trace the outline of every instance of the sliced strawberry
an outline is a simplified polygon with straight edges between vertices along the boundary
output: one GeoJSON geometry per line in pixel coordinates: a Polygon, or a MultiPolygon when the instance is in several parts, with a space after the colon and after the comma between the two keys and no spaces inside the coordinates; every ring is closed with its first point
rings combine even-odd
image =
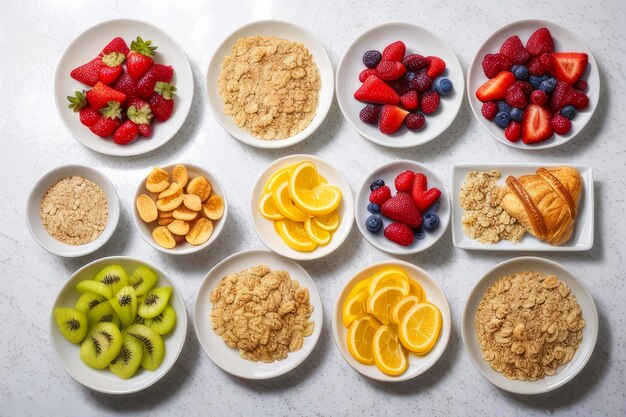
{"type": "Polygon", "coordinates": [[[566,82],[571,85],[575,83],[582,75],[587,67],[588,57],[587,53],[567,52],[556,52],[551,54],[550,53],[551,66],[548,70],[557,80],[566,82]]]}
{"type": "Polygon", "coordinates": [[[405,118],[408,113],[409,112],[397,106],[393,105],[384,105],[381,110],[379,121],[379,129],[382,133],[387,134],[391,134],[397,131],[402,125],[405,118]]]}
{"type": "Polygon", "coordinates": [[[397,104],[400,100],[398,93],[391,87],[375,75],[371,75],[354,94],[354,98],[360,101],[381,104],[397,104]]]}
{"type": "Polygon", "coordinates": [[[516,34],[506,39],[500,49],[500,53],[506,56],[510,59],[513,64],[524,64],[530,59],[530,55],[522,43],[520,39],[516,34]]]}
{"type": "Polygon", "coordinates": [[[405,170],[407,171],[402,172],[396,177],[394,182],[396,190],[399,192],[411,192],[411,191],[415,177],[415,173],[409,170],[405,170]]]}
{"type": "Polygon", "coordinates": [[[531,55],[535,56],[539,56],[545,53],[550,53],[554,52],[554,45],[552,37],[550,32],[547,28],[543,27],[536,30],[529,38],[526,44],[526,49],[531,55]]]}
{"type": "Polygon", "coordinates": [[[401,62],[393,61],[388,61],[382,60],[377,66],[375,70],[377,76],[381,79],[387,81],[392,81],[397,80],[403,76],[406,72],[406,68],[401,62]]]}
{"type": "Polygon", "coordinates": [[[489,80],[479,87],[476,92],[476,96],[481,102],[493,101],[497,101],[505,98],[507,89],[516,82],[516,78],[512,72],[508,71],[501,71],[497,76],[489,80]]]}
{"type": "Polygon", "coordinates": [[[135,80],[139,80],[152,66],[154,62],[152,58],[157,47],[151,45],[151,41],[149,40],[144,41],[139,35],[137,39],[131,42],[131,49],[126,58],[127,60],[127,67],[129,75],[135,80]]]}
{"type": "Polygon", "coordinates": [[[116,37],[109,42],[103,49],[101,53],[103,56],[111,53],[112,52],[117,52],[126,55],[128,54],[130,50],[127,44],[122,37],[116,37]]]}
{"type": "Polygon", "coordinates": [[[401,41],[396,41],[384,48],[382,55],[382,61],[393,61],[400,62],[403,60],[406,50],[405,44],[401,41]]]}
{"type": "Polygon", "coordinates": [[[404,224],[397,222],[393,222],[387,226],[384,230],[384,236],[389,240],[402,246],[408,246],[412,244],[414,240],[414,234],[412,229],[408,226],[404,224]]]}
{"type": "Polygon", "coordinates": [[[541,142],[551,137],[553,133],[550,123],[552,118],[552,113],[547,107],[534,104],[531,104],[525,109],[522,121],[522,140],[525,144],[529,144],[541,142]]]}
{"type": "Polygon", "coordinates": [[[86,93],[87,100],[93,109],[99,110],[107,106],[109,102],[114,101],[118,102],[123,105],[126,100],[126,95],[106,85],[99,81],[93,88],[86,93]]]}
{"type": "Polygon", "coordinates": [[[78,81],[83,83],[92,87],[99,81],[99,75],[102,64],[101,58],[97,57],[89,62],[74,69],[70,72],[70,76],[78,81]]]}
{"type": "Polygon", "coordinates": [[[410,90],[401,96],[400,99],[403,106],[408,110],[412,110],[416,109],[419,105],[419,97],[417,91],[413,90],[410,90]]]}
{"type": "Polygon", "coordinates": [[[155,86],[157,82],[169,83],[173,77],[174,71],[173,67],[160,64],[154,64],[141,78],[137,83],[137,95],[142,98],[146,99],[150,99],[154,93],[155,86]]]}
{"type": "Polygon", "coordinates": [[[407,225],[412,228],[418,228],[422,223],[422,217],[410,195],[404,192],[399,192],[393,197],[385,201],[381,207],[381,213],[385,216],[392,220],[394,220],[407,225]]]}
{"type": "Polygon", "coordinates": [[[438,57],[434,56],[427,56],[429,63],[427,70],[427,75],[432,79],[434,79],[440,75],[445,71],[446,66],[445,61],[438,57]]]}

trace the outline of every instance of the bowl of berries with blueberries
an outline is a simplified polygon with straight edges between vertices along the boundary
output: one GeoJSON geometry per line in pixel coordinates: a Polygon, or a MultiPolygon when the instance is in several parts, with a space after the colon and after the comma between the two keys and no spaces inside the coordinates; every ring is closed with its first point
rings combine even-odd
{"type": "Polygon", "coordinates": [[[358,191],[355,204],[355,217],[359,230],[370,243],[379,249],[392,254],[405,255],[424,251],[437,242],[445,232],[448,226],[451,212],[449,197],[443,182],[431,169],[417,162],[408,160],[396,160],[375,169],[365,178],[358,191]]]}
{"type": "Polygon", "coordinates": [[[456,56],[446,43],[431,32],[419,26],[406,23],[389,23],[369,29],[355,40],[343,56],[337,68],[336,92],[339,105],[346,119],[363,137],[377,144],[389,147],[402,148],[416,146],[433,140],[448,128],[458,113],[464,94],[463,72],[456,56]]]}
{"type": "Polygon", "coordinates": [[[100,153],[118,156],[138,155],[155,149],[167,142],[182,126],[190,110],[193,94],[193,79],[189,62],[182,48],[164,32],[149,23],[125,19],[104,22],[92,27],[81,34],[69,45],[58,64],[55,79],[55,99],[58,113],[71,134],[82,144],[100,153]]]}
{"type": "Polygon", "coordinates": [[[581,131],[593,115],[599,99],[600,85],[599,74],[596,63],[588,47],[573,33],[551,22],[540,20],[522,20],[505,25],[488,37],[478,50],[468,70],[467,82],[469,102],[475,116],[487,131],[498,141],[520,149],[543,149],[561,145],[569,141],[581,131]]]}

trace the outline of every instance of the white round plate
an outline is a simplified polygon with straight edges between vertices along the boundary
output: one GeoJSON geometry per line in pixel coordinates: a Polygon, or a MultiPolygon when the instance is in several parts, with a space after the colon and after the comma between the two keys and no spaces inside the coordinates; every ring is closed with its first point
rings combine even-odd
{"type": "Polygon", "coordinates": [[[304,140],[314,132],[321,124],[325,118],[330,108],[334,93],[334,72],[328,55],[321,43],[308,31],[291,23],[277,20],[261,20],[246,25],[236,30],[223,41],[212,56],[206,75],[205,87],[210,107],[215,117],[222,127],[231,135],[240,141],[254,147],[272,149],[289,147],[304,140]],[[304,130],[293,136],[285,139],[275,140],[265,140],[257,138],[235,124],[232,116],[223,112],[224,102],[219,94],[217,86],[223,58],[231,54],[231,48],[238,39],[251,36],[274,36],[301,43],[309,50],[318,69],[321,82],[317,112],[310,124],[304,130]]]}
{"type": "Polygon", "coordinates": [[[497,30],[484,41],[477,51],[468,69],[467,78],[467,92],[470,105],[475,116],[483,127],[498,141],[512,147],[527,150],[545,149],[561,145],[573,139],[584,127],[591,118],[596,108],[599,99],[600,87],[599,71],[595,60],[590,50],[578,36],[557,24],[548,21],[533,19],[512,22],[503,26],[497,30]],[[518,34],[524,46],[532,33],[540,27],[546,27],[551,32],[556,52],[583,52],[588,54],[588,65],[581,79],[586,80],[589,85],[588,91],[589,103],[586,109],[578,111],[572,122],[572,129],[565,135],[554,135],[545,141],[530,145],[524,144],[521,140],[514,143],[507,140],[504,136],[504,130],[498,127],[495,123],[484,118],[481,112],[482,104],[476,97],[475,93],[478,88],[488,80],[482,69],[482,62],[485,55],[499,52],[501,46],[508,37],[518,34]]]}
{"type": "Polygon", "coordinates": [[[449,196],[444,183],[432,170],[420,163],[408,160],[397,160],[378,167],[366,176],[357,193],[355,203],[355,219],[358,227],[362,234],[371,244],[379,249],[392,254],[401,255],[412,254],[426,250],[436,243],[444,235],[450,220],[451,209],[449,196]],[[440,219],[440,225],[433,231],[425,231],[425,238],[420,240],[416,237],[411,245],[405,247],[388,240],[384,235],[384,227],[394,222],[381,214],[377,214],[383,221],[383,226],[378,233],[369,232],[365,225],[367,218],[373,214],[366,209],[369,203],[370,185],[375,179],[382,179],[392,192],[392,196],[396,196],[396,190],[394,184],[396,176],[407,170],[425,174],[428,180],[428,188],[436,187],[442,192],[438,202],[434,203],[423,215],[430,212],[436,213],[440,219]]]}
{"type": "Polygon", "coordinates": [[[371,28],[358,37],[350,46],[343,56],[337,68],[336,83],[337,100],[344,116],[356,131],[367,139],[379,145],[395,148],[408,148],[426,143],[436,138],[448,128],[458,113],[464,96],[464,80],[462,68],[452,49],[441,39],[433,33],[421,26],[399,22],[385,24],[371,28]],[[359,117],[359,112],[366,104],[355,99],[354,94],[361,85],[359,74],[365,67],[362,60],[363,54],[369,50],[377,50],[381,52],[387,45],[400,39],[406,44],[407,54],[416,53],[426,56],[437,56],[445,61],[446,69],[442,76],[452,80],[454,90],[450,95],[441,98],[439,109],[434,113],[426,116],[426,126],[418,132],[409,131],[404,125],[392,135],[382,134],[377,125],[364,124],[359,117]]]}
{"type": "MultiPolygon", "coordinates": [[[[227,218],[229,205],[225,191],[221,184],[215,176],[205,169],[196,165],[185,163],[179,163],[186,167],[190,180],[198,176],[204,176],[210,183],[213,191],[212,192],[222,197],[224,204],[224,212],[221,218],[216,221],[212,221],[213,225],[213,232],[209,239],[201,245],[192,245],[184,241],[178,244],[172,249],[165,248],[157,244],[152,237],[152,231],[159,225],[155,222],[151,223],[145,223],[139,216],[136,206],[137,197],[142,194],[152,195],[145,186],[146,175],[139,184],[132,201],[132,210],[134,223],[138,232],[145,242],[154,248],[164,253],[176,255],[184,255],[198,252],[206,248],[216,241],[223,228],[227,218]]],[[[178,163],[159,167],[170,173],[171,177],[172,170],[178,163]]],[[[148,175],[152,170],[150,168],[148,175]]]]}
{"type": "Polygon", "coordinates": [[[158,27],[146,22],[128,19],[118,19],[99,23],[80,34],[68,47],[61,58],[56,70],[54,85],[54,91],[56,107],[62,121],[73,136],[83,145],[99,153],[115,156],[127,156],[143,154],[156,149],[171,139],[183,125],[189,112],[193,98],[194,84],[190,63],[184,51],[176,41],[158,27]],[[174,110],[170,119],[162,123],[155,120],[152,124],[152,136],[148,139],[140,137],[128,145],[117,145],[109,138],[101,138],[92,133],[87,126],[81,124],[78,115],[68,108],[67,96],[73,96],[75,91],[88,90],[92,88],[69,77],[71,70],[90,61],[98,55],[104,46],[116,36],[122,37],[128,45],[139,36],[146,40],[150,40],[158,47],[153,58],[155,62],[173,66],[174,72],[172,82],[176,87],[174,110]]]}
{"type": "Polygon", "coordinates": [[[485,379],[501,389],[518,394],[539,394],[551,391],[565,384],[577,375],[583,368],[590,358],[596,343],[598,328],[598,317],[594,302],[590,294],[581,281],[565,267],[553,261],[536,257],[518,257],[500,263],[487,272],[475,285],[468,298],[461,319],[461,326],[463,342],[467,353],[474,365],[485,379]],[[530,270],[542,273],[555,275],[570,288],[581,308],[586,325],[583,329],[583,337],[582,342],[571,361],[558,369],[556,374],[537,381],[526,381],[510,380],[490,367],[488,363],[483,358],[474,327],[474,318],[480,302],[484,294],[491,285],[502,277],[510,274],[530,270]]]}
{"type": "Polygon", "coordinates": [[[432,277],[424,270],[410,263],[398,260],[389,260],[374,263],[362,269],[347,282],[339,295],[335,304],[332,319],[333,335],[337,346],[345,361],[358,372],[367,377],[378,381],[391,382],[404,381],[415,378],[425,372],[436,363],[445,350],[450,337],[451,327],[451,316],[448,302],[442,290],[432,277]],[[342,313],[343,305],[349,293],[359,282],[370,277],[383,268],[394,266],[401,268],[406,271],[410,278],[415,280],[423,287],[427,300],[435,305],[440,309],[443,321],[438,340],[430,352],[422,356],[409,354],[409,367],[403,374],[395,377],[384,374],[374,365],[365,365],[355,360],[347,349],[347,331],[342,322],[342,313]]]}
{"type": "Polygon", "coordinates": [[[92,390],[109,394],[127,394],[140,391],[152,385],[164,377],[173,366],[181,353],[185,340],[187,328],[187,315],[183,297],[171,279],[160,269],[137,258],[120,256],[100,258],[84,266],[74,273],[63,286],[57,295],[52,305],[49,322],[50,340],[54,351],[61,365],[70,376],[83,385],[92,390]],[[84,364],[79,356],[80,344],[74,344],[65,339],[58,328],[54,315],[54,309],[58,307],[73,307],[81,295],[75,288],[78,282],[93,278],[99,270],[110,264],[117,264],[121,266],[130,274],[138,265],[144,265],[156,272],[159,278],[155,286],[169,286],[173,289],[169,302],[177,315],[175,327],[169,334],[162,336],[166,349],[164,360],[160,367],[154,371],[146,371],[140,368],[132,378],[123,380],[107,369],[99,370],[91,368],[84,364]]]}
{"type": "Polygon", "coordinates": [[[354,219],[353,197],[351,189],[348,183],[337,169],[323,160],[314,156],[297,154],[284,157],[273,162],[261,173],[254,186],[250,199],[250,217],[256,233],[263,243],[274,252],[291,259],[298,260],[312,260],[321,258],[335,251],[345,240],[350,232],[354,219]],[[342,191],[342,198],[337,210],[340,221],[339,227],[333,233],[331,242],[325,246],[319,246],[311,252],[301,252],[288,247],[274,229],[274,222],[263,217],[259,212],[258,205],[264,185],[274,172],[281,168],[305,161],[309,161],[315,164],[319,173],[327,179],[329,185],[337,186],[342,191]]]}
{"type": "Polygon", "coordinates": [[[194,324],[195,332],[203,349],[212,361],[225,371],[237,377],[249,379],[268,379],[287,373],[304,361],[313,350],[320,336],[323,324],[323,318],[322,303],[316,285],[304,268],[294,262],[262,249],[253,249],[239,252],[228,257],[211,269],[202,282],[196,295],[194,310],[194,324]],[[258,265],[268,265],[271,270],[282,270],[287,271],[292,279],[297,281],[301,287],[308,289],[310,302],[315,308],[310,318],[315,324],[313,333],[309,336],[304,338],[304,345],[300,350],[290,353],[286,359],[270,363],[254,362],[241,358],[238,350],[227,346],[221,337],[213,331],[210,318],[212,307],[210,300],[210,294],[227,275],[245,270],[258,265]]]}
{"type": "Polygon", "coordinates": [[[38,244],[44,249],[55,255],[66,257],[78,257],[94,252],[105,244],[113,234],[118,224],[120,213],[120,205],[118,195],[114,186],[104,174],[92,168],[81,165],[62,165],[47,172],[40,177],[31,190],[27,199],[26,210],[26,223],[31,234],[38,244]],[[97,184],[102,190],[106,196],[108,208],[108,220],[104,230],[96,239],[86,244],[77,246],[66,244],[53,238],[46,230],[41,222],[40,213],[41,201],[48,189],[59,180],[70,176],[80,176],[97,184]]]}

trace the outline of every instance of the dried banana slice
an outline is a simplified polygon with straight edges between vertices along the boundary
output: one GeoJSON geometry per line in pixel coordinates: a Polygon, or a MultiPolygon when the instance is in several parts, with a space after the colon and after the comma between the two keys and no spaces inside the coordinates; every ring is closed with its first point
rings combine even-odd
{"type": "Polygon", "coordinates": [[[190,221],[194,220],[197,216],[198,212],[189,209],[183,205],[175,209],[172,213],[174,219],[186,221],[190,221]]]}
{"type": "Polygon", "coordinates": [[[195,223],[191,229],[186,235],[185,238],[187,242],[193,245],[201,245],[207,241],[212,234],[213,230],[213,225],[211,221],[204,218],[200,218],[195,223]]]}
{"type": "Polygon", "coordinates": [[[209,219],[214,220],[218,220],[222,217],[224,210],[224,203],[222,198],[218,194],[214,194],[202,205],[204,215],[209,219]]]}
{"type": "Polygon", "coordinates": [[[159,193],[167,189],[170,185],[169,176],[168,172],[160,168],[154,168],[149,175],[146,180],[146,184],[145,185],[147,190],[154,193],[159,193]]]}
{"type": "Polygon", "coordinates": [[[188,173],[186,167],[183,165],[177,165],[173,168],[172,175],[173,181],[177,183],[182,187],[184,188],[187,184],[188,180],[188,173]]]}
{"type": "Polygon", "coordinates": [[[155,202],[147,194],[142,194],[137,197],[136,203],[136,207],[139,215],[142,220],[147,223],[152,222],[157,219],[159,215],[155,202]]]}
{"type": "Polygon", "coordinates": [[[200,198],[202,202],[209,198],[210,194],[211,194],[212,188],[208,180],[204,176],[200,176],[192,179],[189,183],[187,187],[187,193],[196,195],[200,198]]]}
{"type": "Polygon", "coordinates": [[[159,194],[158,198],[161,199],[174,196],[182,195],[183,193],[183,189],[180,185],[179,183],[174,182],[170,184],[169,188],[165,190],[159,194]]]}
{"type": "Polygon", "coordinates": [[[176,242],[173,237],[171,233],[167,228],[163,226],[159,226],[154,229],[152,233],[153,238],[157,244],[164,248],[171,249],[176,246],[176,242]]]}
{"type": "Polygon", "coordinates": [[[173,211],[159,211],[158,218],[161,219],[165,219],[172,218],[173,216],[173,211]]]}
{"type": "Polygon", "coordinates": [[[161,198],[156,202],[157,208],[161,211],[171,211],[179,207],[183,200],[183,194],[178,194],[180,195],[163,198],[161,198]]]}
{"type": "Polygon", "coordinates": [[[175,220],[172,218],[159,218],[157,221],[158,225],[162,226],[166,226],[173,222],[175,220]]]}
{"type": "Polygon", "coordinates": [[[174,220],[169,224],[167,226],[168,230],[172,233],[176,235],[185,235],[189,232],[190,228],[189,224],[187,222],[180,220],[174,220]]]}
{"type": "Polygon", "coordinates": [[[183,202],[184,206],[191,210],[196,211],[196,212],[201,210],[202,208],[202,202],[199,196],[198,196],[194,194],[184,194],[183,197],[183,202]]]}

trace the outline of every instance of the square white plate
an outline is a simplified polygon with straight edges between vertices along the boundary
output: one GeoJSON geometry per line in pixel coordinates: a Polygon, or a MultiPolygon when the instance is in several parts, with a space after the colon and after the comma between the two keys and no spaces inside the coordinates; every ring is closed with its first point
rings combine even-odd
{"type": "Polygon", "coordinates": [[[454,246],[462,249],[500,251],[584,251],[592,248],[594,240],[594,186],[591,166],[586,164],[529,163],[465,163],[463,164],[453,164],[451,175],[452,225],[452,236],[454,246]],[[501,172],[501,180],[502,184],[508,175],[512,175],[518,177],[522,175],[534,174],[538,168],[543,167],[563,166],[564,165],[570,166],[578,170],[583,180],[583,188],[579,204],[574,233],[568,241],[558,247],[543,242],[528,233],[516,244],[506,240],[493,244],[479,242],[466,236],[463,231],[462,218],[464,210],[460,207],[459,194],[466,174],[471,171],[488,171],[496,169],[501,172]]]}

